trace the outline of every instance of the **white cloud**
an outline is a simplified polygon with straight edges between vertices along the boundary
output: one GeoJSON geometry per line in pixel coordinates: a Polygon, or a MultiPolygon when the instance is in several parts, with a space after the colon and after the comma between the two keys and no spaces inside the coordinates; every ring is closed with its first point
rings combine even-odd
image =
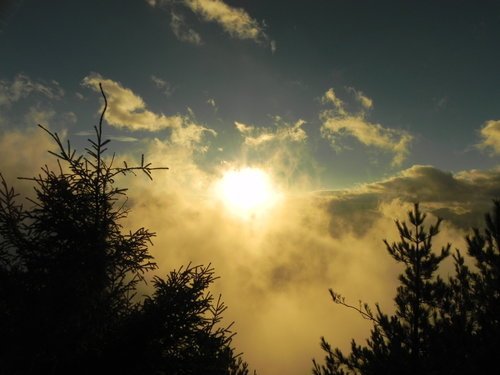
{"type": "Polygon", "coordinates": [[[197,45],[202,45],[202,39],[200,35],[194,30],[187,25],[182,15],[172,12],[171,15],[171,20],[170,25],[172,30],[177,38],[181,41],[186,42],[197,45]]]}
{"type": "Polygon", "coordinates": [[[486,122],[480,130],[480,134],[482,141],[477,146],[482,149],[486,149],[490,150],[492,154],[499,155],[500,153],[500,120],[490,120],[486,122]]]}
{"type": "Polygon", "coordinates": [[[214,108],[215,109],[217,109],[216,103],[215,100],[216,99],[210,98],[207,100],[207,104],[208,104],[214,108]]]}
{"type": "MultiPolygon", "coordinates": [[[[244,143],[249,146],[256,147],[275,141],[301,142],[307,139],[307,133],[301,128],[305,124],[305,120],[299,120],[291,125],[285,123],[276,125],[276,128],[256,127],[251,125],[247,125],[239,122],[235,122],[236,129],[241,133],[244,138],[244,143]]],[[[278,117],[277,121],[281,121],[278,117]]]]}
{"type": "Polygon", "coordinates": [[[373,100],[370,98],[364,95],[363,92],[357,90],[349,86],[348,90],[352,93],[353,93],[356,99],[366,111],[373,107],[373,100]]]}
{"type": "MultiPolygon", "coordinates": [[[[106,138],[111,140],[114,141],[130,143],[131,142],[135,142],[139,141],[139,139],[134,137],[126,136],[113,136],[107,135],[106,138]]],[[[80,131],[73,134],[80,136],[91,137],[95,136],[95,132],[87,131],[80,131]]]]}
{"type": "Polygon", "coordinates": [[[54,117],[56,113],[53,109],[43,109],[35,107],[31,107],[28,111],[24,116],[24,123],[34,125],[40,124],[46,126],[50,124],[54,117]]]}
{"type": "Polygon", "coordinates": [[[330,88],[322,98],[322,103],[330,103],[334,105],[334,110],[325,110],[321,112],[320,117],[322,121],[321,132],[322,136],[330,141],[333,146],[341,149],[340,141],[344,136],[349,136],[354,138],[365,146],[373,147],[394,154],[392,161],[392,165],[397,166],[402,164],[409,152],[409,146],[413,138],[408,132],[402,130],[383,127],[382,125],[370,122],[366,119],[366,110],[372,109],[373,101],[362,93],[351,88],[348,90],[354,93],[356,99],[362,108],[360,112],[356,113],[351,113],[346,110],[344,102],[337,97],[334,90],[330,88]]]}
{"type": "Polygon", "coordinates": [[[3,80],[0,80],[0,106],[8,106],[15,102],[27,97],[32,94],[39,94],[51,100],[56,100],[61,99],[64,95],[64,91],[56,80],[49,83],[33,80],[29,76],[22,74],[18,74],[11,82],[3,80]]]}
{"type": "Polygon", "coordinates": [[[203,144],[204,137],[207,133],[215,137],[217,134],[214,129],[210,129],[192,122],[187,122],[184,126],[177,128],[173,129],[170,139],[171,144],[185,148],[196,150],[198,152],[204,153],[208,150],[208,146],[205,144],[203,144]]]}
{"type": "Polygon", "coordinates": [[[325,93],[322,98],[322,103],[326,104],[328,103],[333,104],[334,107],[337,112],[342,115],[346,114],[343,101],[339,98],[337,96],[333,88],[329,88],[325,93]]]}
{"type": "Polygon", "coordinates": [[[176,88],[173,86],[168,82],[161,78],[154,75],[151,75],[151,79],[155,86],[161,90],[165,96],[169,97],[172,96],[176,88]]]}
{"type": "MultiPolygon", "coordinates": [[[[188,108],[188,115],[182,116],[181,115],[169,116],[155,113],[147,109],[143,99],[129,89],[124,87],[119,83],[96,74],[92,74],[84,78],[83,84],[97,92],[100,92],[99,83],[103,84],[102,85],[108,101],[108,109],[105,115],[105,119],[110,125],[134,131],[158,131],[164,129],[169,129],[170,133],[167,144],[185,149],[190,153],[194,152],[205,153],[208,149],[208,145],[204,143],[204,135],[209,134],[216,136],[215,131],[197,123],[192,119],[195,117],[191,109],[188,108]]],[[[133,141],[135,138],[118,136],[114,138],[121,141],[133,141]]],[[[164,82],[155,77],[157,82],[164,82]]]]}
{"type": "Polygon", "coordinates": [[[110,125],[135,131],[143,130],[148,131],[157,131],[169,128],[178,128],[182,127],[184,120],[180,115],[169,116],[155,113],[147,109],[145,104],[142,98],[134,93],[129,89],[124,87],[119,83],[103,77],[98,74],[91,74],[83,79],[83,85],[88,87],[100,93],[99,83],[101,83],[107,97],[108,103],[108,110],[106,113],[106,120],[110,125]]]}
{"type": "Polygon", "coordinates": [[[267,40],[267,36],[263,30],[262,26],[255,20],[244,10],[240,8],[235,8],[228,5],[220,0],[184,0],[185,4],[195,13],[199,15],[207,21],[216,22],[227,32],[232,36],[241,39],[251,39],[257,41],[267,40]]]}
{"type": "Polygon", "coordinates": [[[268,45],[272,52],[274,53],[276,49],[276,41],[270,40],[264,29],[264,25],[253,18],[243,9],[231,6],[220,0],[182,0],[178,1],[168,0],[145,0],[151,7],[165,7],[171,14],[171,27],[174,33],[179,40],[195,44],[202,44],[201,36],[187,25],[183,17],[180,13],[182,7],[187,8],[204,21],[217,23],[226,32],[231,36],[238,39],[248,39],[268,45]]]}

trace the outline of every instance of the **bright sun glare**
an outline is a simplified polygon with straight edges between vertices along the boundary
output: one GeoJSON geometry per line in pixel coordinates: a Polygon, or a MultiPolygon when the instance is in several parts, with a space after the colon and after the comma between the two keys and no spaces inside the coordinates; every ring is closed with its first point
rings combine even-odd
{"type": "Polygon", "coordinates": [[[229,210],[238,216],[245,219],[258,215],[271,208],[277,202],[279,195],[272,183],[269,175],[260,169],[254,168],[245,168],[237,170],[230,170],[224,173],[217,185],[217,195],[229,210]]]}

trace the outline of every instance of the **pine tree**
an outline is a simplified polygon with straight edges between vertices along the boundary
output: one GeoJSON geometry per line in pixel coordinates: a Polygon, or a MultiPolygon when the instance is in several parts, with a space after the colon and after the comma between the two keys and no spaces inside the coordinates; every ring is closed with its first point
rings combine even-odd
{"type": "Polygon", "coordinates": [[[358,308],[346,303],[344,297],[330,290],[333,302],[355,309],[365,318],[375,323],[365,346],[360,346],[353,340],[350,355],[345,355],[338,349],[332,349],[326,340],[322,337],[322,348],[326,353],[325,364],[321,365],[314,361],[313,373],[317,375],[344,374],[430,374],[432,369],[427,368],[433,354],[431,345],[433,328],[438,318],[434,312],[436,299],[445,292],[444,283],[435,273],[439,265],[449,254],[450,245],[442,248],[439,254],[432,252],[432,241],[439,232],[440,218],[426,230],[424,223],[427,215],[421,213],[419,205],[415,204],[413,210],[408,213],[409,223],[396,221],[400,241],[391,244],[384,240],[387,250],[394,260],[404,265],[404,271],[399,277],[400,282],[395,299],[396,311],[391,317],[383,312],[377,303],[375,313],[366,304],[358,308]]]}
{"type": "Polygon", "coordinates": [[[201,372],[192,369],[201,366],[217,368],[211,373],[226,374],[248,374],[247,366],[234,352],[231,346],[232,333],[219,325],[225,307],[221,301],[216,302],[206,291],[215,278],[211,267],[189,267],[172,272],[166,280],[156,277],[154,283],[155,293],[142,301],[135,298],[135,294],[146,273],[157,268],[148,248],[154,234],[143,227],[126,233],[120,223],[126,215],[126,189],[115,186],[115,177],[143,172],[149,179],[155,169],[142,158],[138,166],[115,166],[115,155],[105,158],[109,141],[103,138],[102,124],[107,107],[106,97],[101,87],[105,105],[99,123],[95,128],[95,139],[90,139],[85,154],[79,155],[68,143],[64,144],[59,136],[40,125],[55,141],[59,151],[50,153],[58,160],[58,170],[54,171],[45,166],[37,177],[27,179],[34,184],[35,196],[27,208],[20,204],[18,196],[1,176],[0,201],[0,374],[79,374],[99,372],[105,369],[114,374],[118,368],[125,374],[192,374],[201,372]],[[121,354],[132,344],[138,351],[125,358],[121,354]],[[122,345],[126,337],[136,337],[137,341],[122,345]],[[151,352],[140,355],[142,348],[151,348],[151,352]]]}

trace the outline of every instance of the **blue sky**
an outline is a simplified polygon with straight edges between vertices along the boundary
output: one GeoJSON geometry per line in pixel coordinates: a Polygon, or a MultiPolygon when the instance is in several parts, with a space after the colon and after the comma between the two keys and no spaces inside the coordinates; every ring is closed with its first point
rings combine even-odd
{"type": "MultiPolygon", "coordinates": [[[[200,124],[217,132],[218,136],[210,140],[212,147],[225,149],[222,153],[206,156],[215,162],[237,158],[242,138],[235,127],[235,122],[274,130],[277,116],[288,125],[303,119],[309,156],[320,166],[313,188],[339,188],[387,177],[415,164],[431,165],[449,171],[476,168],[491,168],[499,160],[476,146],[482,141],[480,130],[487,121],[499,119],[500,81],[496,64],[500,59],[500,6],[498,1],[471,2],[467,1],[376,2],[330,1],[227,1],[226,12],[239,10],[242,19],[226,26],[222,18],[206,13],[203,1],[58,1],[44,2],[11,0],[3,11],[0,39],[1,78],[8,86],[20,73],[41,84],[56,81],[65,94],[48,104],[57,111],[73,112],[77,117],[68,134],[88,130],[98,106],[99,95],[81,86],[84,77],[96,73],[129,89],[143,99],[149,111],[169,115],[186,114],[189,107],[200,124]],[[321,115],[328,107],[321,99],[330,88],[356,114],[356,91],[372,100],[373,105],[363,116],[365,122],[408,134],[411,138],[402,161],[391,164],[394,154],[390,148],[363,143],[345,128],[332,132],[330,140],[322,133],[321,115]],[[255,34],[245,34],[245,27],[255,27],[255,34]],[[190,30],[199,39],[191,40],[186,36],[190,30]],[[85,97],[85,102],[76,98],[77,93],[85,97]]],[[[34,103],[27,98],[8,110],[7,116],[18,114],[34,103]]],[[[151,134],[133,134],[137,138],[163,135],[169,129],[151,134]]]]}
{"type": "MultiPolygon", "coordinates": [[[[370,331],[365,321],[332,305],[327,289],[331,287],[352,301],[379,302],[389,310],[399,271],[385,252],[382,240],[395,238],[394,218],[402,219],[412,203],[419,200],[430,218],[439,216],[445,219],[437,246],[449,242],[463,250],[463,238],[470,226],[479,225],[492,199],[500,197],[500,73],[500,1],[219,0],[107,0],[66,1],[0,0],[0,172],[12,182],[16,176],[33,176],[50,157],[46,151],[54,146],[37,126],[38,122],[70,139],[81,150],[98,119],[103,101],[97,85],[102,82],[109,103],[104,130],[118,159],[139,160],[141,152],[157,166],[169,166],[169,171],[155,173],[153,183],[140,178],[118,182],[129,187],[131,213],[123,225],[127,228],[146,227],[158,233],[151,250],[163,273],[188,262],[213,264],[220,278],[216,287],[228,305],[227,319],[236,321],[236,346],[259,374],[308,374],[312,357],[321,358],[319,339],[323,334],[332,345],[347,349],[351,338],[362,340],[370,331]],[[250,167],[265,173],[279,201],[245,215],[234,215],[216,191],[227,172],[250,167]]],[[[251,195],[252,186],[240,189],[251,195]]]]}

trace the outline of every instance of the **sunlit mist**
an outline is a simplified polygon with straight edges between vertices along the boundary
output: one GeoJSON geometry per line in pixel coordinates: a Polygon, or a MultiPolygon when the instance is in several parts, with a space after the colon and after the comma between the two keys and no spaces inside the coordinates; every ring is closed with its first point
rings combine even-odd
{"type": "Polygon", "coordinates": [[[216,194],[218,198],[231,213],[243,219],[248,219],[262,214],[269,210],[276,204],[279,199],[280,195],[267,173],[260,169],[247,167],[242,169],[234,170],[230,170],[225,173],[216,185],[216,194]]]}

